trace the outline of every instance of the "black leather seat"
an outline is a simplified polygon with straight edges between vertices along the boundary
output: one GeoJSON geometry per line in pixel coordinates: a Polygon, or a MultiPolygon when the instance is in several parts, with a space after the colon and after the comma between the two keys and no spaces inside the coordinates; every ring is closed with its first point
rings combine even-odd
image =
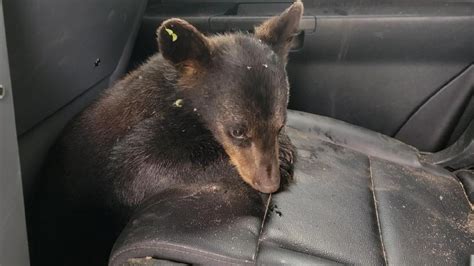
{"type": "Polygon", "coordinates": [[[298,160],[295,173],[296,182],[285,191],[274,195],[269,199],[259,197],[255,192],[244,187],[230,187],[220,184],[210,184],[197,190],[174,190],[158,195],[147,203],[129,223],[117,241],[110,258],[110,265],[168,263],[217,264],[304,264],[329,263],[415,265],[423,264],[464,265],[468,263],[470,254],[474,254],[474,214],[465,192],[457,178],[450,172],[440,167],[421,162],[419,152],[414,148],[386,136],[328,118],[299,112],[289,112],[287,132],[298,149],[298,160]]]}

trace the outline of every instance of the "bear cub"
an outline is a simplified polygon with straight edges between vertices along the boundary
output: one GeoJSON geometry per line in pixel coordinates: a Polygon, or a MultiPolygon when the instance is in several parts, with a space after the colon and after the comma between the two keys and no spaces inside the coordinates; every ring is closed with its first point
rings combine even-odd
{"type": "Polygon", "coordinates": [[[92,251],[97,252],[97,257],[106,258],[108,250],[91,247],[113,242],[117,233],[137,207],[150,197],[165,190],[179,188],[193,189],[218,184],[267,193],[275,192],[292,178],[295,151],[284,130],[289,93],[289,84],[285,68],[289,51],[303,12],[303,4],[298,0],[281,14],[264,22],[255,29],[254,33],[234,33],[206,36],[182,19],[171,19],[164,21],[157,31],[157,39],[160,52],[149,58],[147,62],[105,91],[99,99],[80,114],[67,126],[58,142],[52,150],[45,172],[49,179],[43,191],[38,216],[38,243],[33,242],[37,249],[36,254],[51,263],[50,256],[57,260],[60,253],[69,264],[69,254],[77,259],[74,252],[86,247],[89,255],[82,258],[94,261],[92,251]],[[109,228],[117,216],[123,221],[117,230],[109,228]],[[64,226],[64,235],[57,226],[64,226]],[[89,228],[97,228],[95,235],[89,228]],[[58,240],[67,236],[70,240],[58,240]]]}
{"type": "Polygon", "coordinates": [[[206,36],[182,19],[171,19],[164,21],[157,31],[159,51],[144,64],[108,90],[93,104],[77,117],[66,130],[55,151],[60,155],[56,162],[60,164],[63,171],[60,175],[68,197],[79,197],[83,206],[87,200],[106,203],[107,207],[126,212],[131,211],[152,195],[166,189],[182,186],[197,186],[211,182],[233,182],[242,180],[256,190],[265,193],[274,193],[293,176],[294,150],[284,131],[289,90],[289,84],[285,68],[288,54],[293,38],[297,32],[303,9],[302,2],[296,2],[280,15],[272,18],[255,28],[255,33],[240,33],[206,36]]]}

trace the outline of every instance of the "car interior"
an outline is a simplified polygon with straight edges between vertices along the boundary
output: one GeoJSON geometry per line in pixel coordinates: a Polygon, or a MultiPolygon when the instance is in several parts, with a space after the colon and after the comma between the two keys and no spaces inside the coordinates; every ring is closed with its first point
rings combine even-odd
{"type": "MultiPolygon", "coordinates": [[[[82,257],[88,265],[170,265],[195,264],[304,265],[336,263],[370,265],[466,265],[474,261],[474,2],[449,0],[361,0],[304,0],[304,14],[290,52],[287,68],[291,90],[286,130],[298,152],[294,183],[286,190],[269,196],[265,205],[260,207],[255,198],[236,192],[223,193],[205,188],[191,197],[184,191],[162,193],[155,196],[139,209],[111,246],[103,247],[108,256],[107,263],[88,258],[88,250],[74,250],[72,261],[82,257]]],[[[175,17],[184,19],[206,34],[241,31],[251,33],[256,25],[286,9],[294,1],[238,0],[137,0],[63,1],[7,0],[0,4],[0,265],[37,265],[31,231],[37,192],[43,181],[42,168],[51,148],[68,122],[89,105],[105,90],[157,53],[156,30],[164,20],[175,17]]],[[[85,233],[80,240],[86,245],[95,238],[85,233]]],[[[67,248],[72,243],[60,243],[67,248]]],[[[55,258],[48,258],[53,266],[55,258]]]]}

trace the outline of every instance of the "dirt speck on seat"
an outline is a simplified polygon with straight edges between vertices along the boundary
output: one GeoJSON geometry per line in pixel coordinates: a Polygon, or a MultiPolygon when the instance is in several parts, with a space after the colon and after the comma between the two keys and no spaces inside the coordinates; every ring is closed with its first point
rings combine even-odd
{"type": "MultiPolygon", "coordinates": [[[[468,216],[468,221],[466,227],[467,231],[471,234],[474,234],[474,212],[471,212],[468,216]]],[[[473,241],[474,243],[474,240],[473,241]]]]}
{"type": "Polygon", "coordinates": [[[276,214],[280,217],[284,216],[282,215],[284,214],[280,211],[282,210],[279,210],[277,205],[275,203],[274,205],[272,204],[269,209],[270,211],[271,212],[276,214]]]}

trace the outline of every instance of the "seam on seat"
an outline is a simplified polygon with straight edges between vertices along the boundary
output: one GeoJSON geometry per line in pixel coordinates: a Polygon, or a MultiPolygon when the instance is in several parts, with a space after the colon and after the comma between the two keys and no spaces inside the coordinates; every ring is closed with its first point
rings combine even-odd
{"type": "Polygon", "coordinates": [[[378,233],[381,245],[384,262],[385,265],[388,265],[386,254],[386,252],[383,239],[382,230],[381,224],[379,216],[377,199],[376,196],[375,192],[375,188],[372,171],[372,163],[371,156],[368,156],[369,166],[369,174],[371,185],[370,190],[372,193],[374,205],[376,219],[378,231],[378,233]]]}
{"type": "Polygon", "coordinates": [[[466,200],[471,208],[471,210],[474,210],[474,205],[470,200],[468,194],[467,189],[464,185],[462,181],[460,179],[457,173],[464,172],[474,173],[474,170],[462,169],[461,169],[454,172],[454,176],[456,177],[456,181],[460,184],[461,187],[466,200]]]}
{"type": "MultiPolygon", "coordinates": [[[[157,247],[161,250],[171,251],[187,255],[189,254],[203,258],[207,260],[212,260],[219,263],[223,263],[235,265],[242,265],[242,260],[231,258],[221,255],[213,253],[195,249],[191,249],[186,247],[187,250],[180,249],[178,246],[174,247],[169,244],[157,244],[153,245],[141,245],[134,247],[121,250],[117,253],[109,260],[111,263],[124,253],[135,250],[150,249],[155,251],[157,247]],[[214,257],[208,256],[208,254],[213,254],[213,256],[218,256],[223,258],[221,259],[214,257]]],[[[243,262],[252,262],[250,261],[244,260],[243,262]]],[[[168,258],[162,257],[163,260],[168,258]]]]}
{"type": "Polygon", "coordinates": [[[322,254],[304,252],[294,249],[284,246],[279,246],[282,244],[273,241],[269,241],[265,244],[275,245],[280,249],[289,251],[309,256],[326,260],[339,264],[347,265],[351,265],[352,264],[348,261],[339,260],[335,258],[328,256],[320,255],[322,254]]]}
{"type": "Polygon", "coordinates": [[[258,236],[257,243],[254,256],[253,255],[253,259],[256,263],[256,261],[260,247],[260,245],[263,239],[262,238],[263,231],[266,220],[268,213],[269,208],[272,198],[272,194],[269,194],[265,208],[264,216],[263,216],[261,225],[258,236]]]}

